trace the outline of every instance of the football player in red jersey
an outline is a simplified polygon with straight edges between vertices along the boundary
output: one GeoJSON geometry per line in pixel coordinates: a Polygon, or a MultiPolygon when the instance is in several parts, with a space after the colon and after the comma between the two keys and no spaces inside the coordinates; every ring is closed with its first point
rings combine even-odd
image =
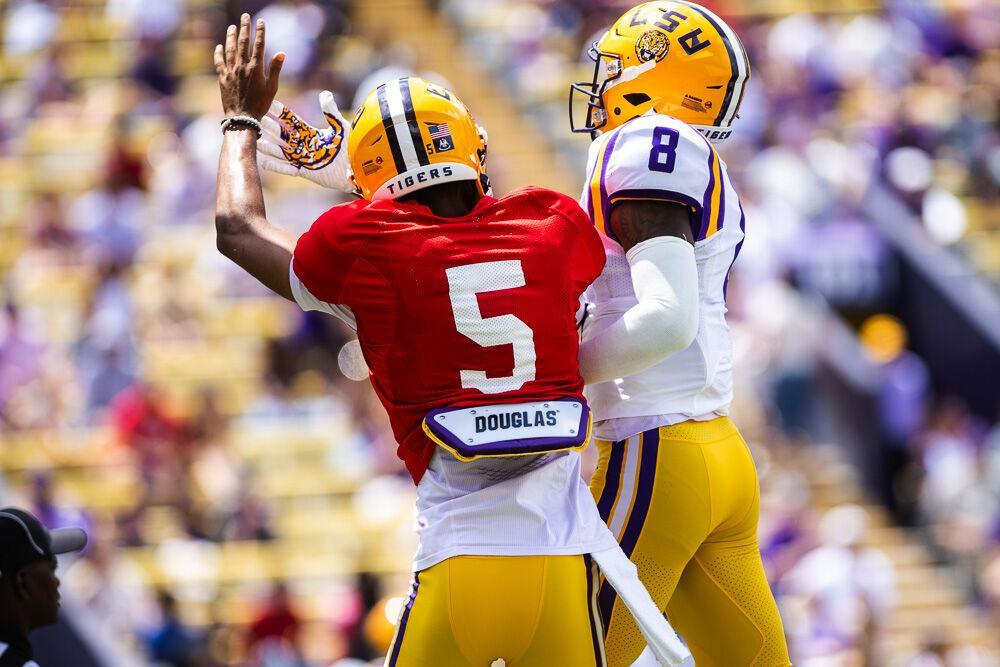
{"type": "MultiPolygon", "coordinates": [[[[233,25],[215,55],[226,116],[218,180],[216,223],[219,250],[284,298],[343,318],[356,327],[373,385],[390,418],[400,456],[417,485],[418,543],[411,594],[400,618],[386,665],[603,665],[605,660],[595,604],[591,556],[636,615],[640,627],[664,664],[679,664],[687,653],[658,612],[605,524],[580,476],[579,452],[589,441],[591,419],[577,362],[578,340],[574,318],[582,292],[604,267],[604,247],[588,218],[571,198],[540,188],[525,188],[500,199],[489,196],[485,168],[486,140],[467,109],[451,92],[412,77],[386,82],[368,96],[351,125],[346,153],[361,200],[332,207],[299,239],[267,223],[254,153],[261,120],[272,104],[283,54],[277,54],[265,75],[263,21],[250,48],[249,16],[244,15],[239,30],[233,25]]],[[[316,155],[321,159],[298,166],[307,169],[342,159],[346,125],[335,108],[327,115],[331,130],[295,135],[310,146],[290,144],[292,116],[278,112],[267,124],[276,131],[274,149],[284,156],[316,155]]]]}

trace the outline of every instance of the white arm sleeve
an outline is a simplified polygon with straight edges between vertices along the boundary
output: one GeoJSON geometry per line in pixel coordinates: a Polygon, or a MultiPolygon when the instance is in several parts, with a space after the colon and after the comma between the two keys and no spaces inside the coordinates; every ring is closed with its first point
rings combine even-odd
{"type": "Polygon", "coordinates": [[[352,330],[357,331],[357,325],[354,313],[348,306],[328,303],[319,299],[312,294],[298,278],[294,271],[292,263],[289,265],[289,280],[292,293],[297,304],[305,311],[320,311],[332,315],[347,324],[352,330]]]}
{"type": "Polygon", "coordinates": [[[677,237],[665,236],[645,240],[625,253],[630,266],[633,286],[638,303],[625,312],[620,319],[582,342],[579,353],[580,372],[586,384],[593,384],[625,377],[641,371],[690,345],[696,336],[699,324],[699,298],[698,275],[693,246],[687,241],[677,237]]]}

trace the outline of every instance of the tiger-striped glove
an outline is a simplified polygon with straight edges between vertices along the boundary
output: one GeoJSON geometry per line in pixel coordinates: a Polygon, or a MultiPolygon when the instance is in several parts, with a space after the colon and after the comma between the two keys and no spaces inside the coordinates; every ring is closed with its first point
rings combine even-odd
{"type": "Polygon", "coordinates": [[[266,134],[258,140],[257,147],[261,165],[264,169],[285,175],[300,176],[324,187],[347,192],[355,191],[346,149],[349,127],[338,108],[333,95],[330,91],[322,91],[319,96],[320,106],[330,129],[319,129],[312,126],[278,100],[274,100],[268,113],[261,121],[266,134]]]}

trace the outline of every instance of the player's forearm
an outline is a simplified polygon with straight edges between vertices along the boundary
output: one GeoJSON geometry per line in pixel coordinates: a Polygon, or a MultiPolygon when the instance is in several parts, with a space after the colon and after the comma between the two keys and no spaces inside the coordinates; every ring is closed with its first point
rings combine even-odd
{"type": "Polygon", "coordinates": [[[224,132],[219,165],[216,208],[216,224],[219,240],[239,238],[240,234],[251,233],[253,223],[265,220],[265,209],[259,173],[257,168],[255,150],[255,134],[250,128],[224,132]]]}
{"type": "Polygon", "coordinates": [[[699,320],[698,297],[698,277],[693,248],[687,241],[676,237],[658,237],[640,243],[629,250],[628,255],[637,303],[609,327],[599,331],[582,342],[579,355],[580,371],[585,383],[592,384],[621,378],[641,371],[688,347],[696,337],[699,320]]]}
{"type": "Polygon", "coordinates": [[[293,235],[267,223],[262,189],[256,161],[255,133],[248,130],[225,131],[218,172],[216,214],[217,248],[222,253],[281,296],[292,299],[287,273],[296,240],[293,235]]]}

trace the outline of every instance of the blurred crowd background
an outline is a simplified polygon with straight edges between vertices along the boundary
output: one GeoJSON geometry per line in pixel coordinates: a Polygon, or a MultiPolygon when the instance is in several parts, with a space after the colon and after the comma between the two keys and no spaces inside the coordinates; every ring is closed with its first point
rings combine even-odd
{"type": "MultiPolygon", "coordinates": [[[[530,181],[576,194],[583,182],[587,139],[568,133],[567,83],[593,77],[584,50],[629,4],[616,0],[0,0],[0,503],[27,506],[50,526],[83,525],[93,540],[82,557],[62,563],[65,620],[40,643],[42,664],[284,667],[380,664],[410,572],[413,485],[394,456],[394,444],[349,331],[335,321],[274,298],[215,251],[213,213],[221,113],[211,51],[243,10],[267,20],[269,49],[288,53],[278,97],[319,125],[318,90],[332,89],[346,115],[381,80],[412,72],[454,87],[491,133],[491,169],[498,194],[530,181]]],[[[743,38],[754,70],[735,133],[720,149],[745,203],[748,235],[727,296],[738,362],[735,415],[759,462],[762,492],[761,546],[797,666],[975,667],[1000,665],[1000,132],[1000,6],[990,0],[896,1],[710,0],[743,38]]],[[[265,181],[268,216],[276,224],[300,232],[340,196],[301,180],[269,175],[265,181]]]]}

